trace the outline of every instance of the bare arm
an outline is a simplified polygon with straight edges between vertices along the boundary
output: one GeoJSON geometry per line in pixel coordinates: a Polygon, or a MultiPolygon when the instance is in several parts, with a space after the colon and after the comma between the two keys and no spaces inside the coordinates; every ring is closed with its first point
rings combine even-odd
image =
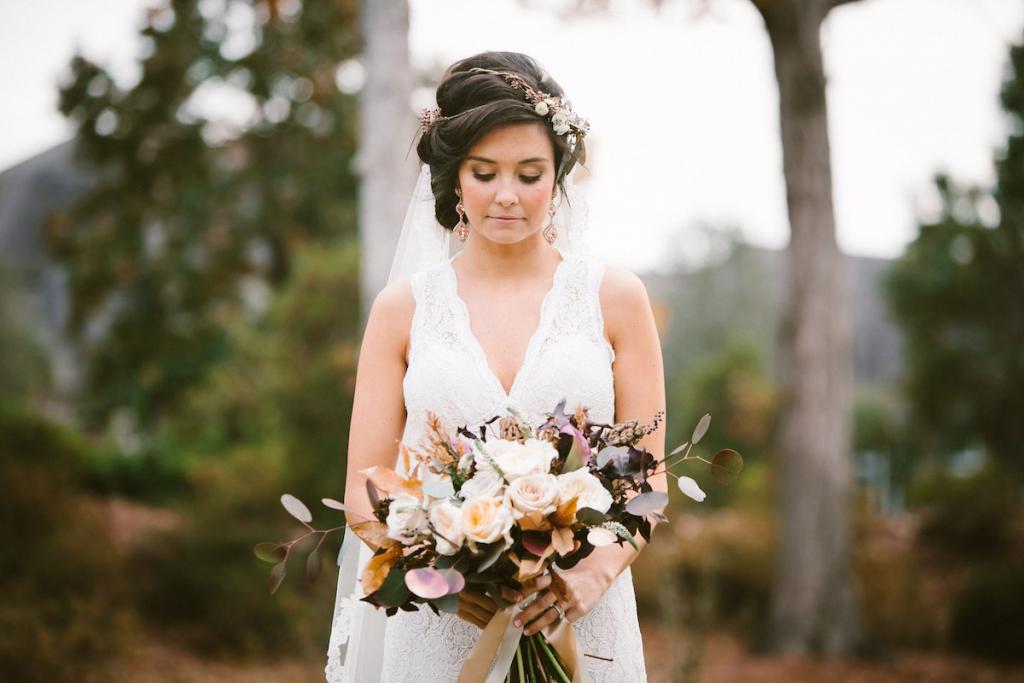
{"type": "MultiPolygon", "coordinates": [[[[662,350],[651,304],[644,283],[630,271],[609,266],[601,287],[602,308],[609,337],[615,350],[613,369],[616,407],[614,421],[619,422],[635,419],[641,424],[650,424],[656,412],[665,410],[666,402],[662,350]]],[[[646,543],[637,533],[638,551],[627,544],[612,544],[597,548],[581,562],[603,570],[609,582],[633,562],[646,543]]],[[[644,436],[637,446],[647,449],[659,462],[665,455],[666,419],[655,431],[644,436]]],[[[667,474],[660,473],[648,479],[653,489],[667,492],[667,474]]]]}
{"type": "Polygon", "coordinates": [[[409,283],[407,279],[387,285],[376,297],[369,313],[358,357],[348,448],[345,502],[352,514],[345,512],[349,525],[371,517],[371,509],[365,486],[366,477],[359,471],[374,466],[394,467],[398,452],[398,444],[404,431],[406,415],[402,382],[407,368],[405,358],[414,303],[409,283]]]}

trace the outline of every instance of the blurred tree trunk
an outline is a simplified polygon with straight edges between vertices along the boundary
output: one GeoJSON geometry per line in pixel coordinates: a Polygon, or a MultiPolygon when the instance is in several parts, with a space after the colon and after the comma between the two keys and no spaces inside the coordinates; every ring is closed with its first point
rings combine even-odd
{"type": "Polygon", "coordinates": [[[361,21],[364,41],[365,82],[361,96],[358,171],[361,177],[359,215],[361,246],[361,298],[364,321],[374,297],[386,283],[394,250],[418,169],[417,159],[414,152],[404,157],[419,125],[411,107],[413,77],[408,48],[409,12],[407,0],[363,0],[361,21]]]}
{"type": "Polygon", "coordinates": [[[827,12],[845,0],[751,0],[762,16],[772,44],[779,95],[785,183],[790,224],[788,300],[780,335],[783,392],[777,446],[777,487],[780,529],[769,641],[773,649],[794,652],[848,653],[855,647],[859,632],[858,606],[851,582],[849,496],[852,482],[851,447],[851,333],[846,262],[837,245],[832,197],[825,83],[819,32],[827,12]]]}

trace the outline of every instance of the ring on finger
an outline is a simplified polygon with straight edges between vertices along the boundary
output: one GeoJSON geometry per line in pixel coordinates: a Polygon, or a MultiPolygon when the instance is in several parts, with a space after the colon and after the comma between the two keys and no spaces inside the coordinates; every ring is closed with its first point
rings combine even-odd
{"type": "Polygon", "coordinates": [[[565,612],[558,603],[557,598],[554,603],[549,607],[549,609],[553,608],[558,614],[560,620],[565,620],[565,612]]]}

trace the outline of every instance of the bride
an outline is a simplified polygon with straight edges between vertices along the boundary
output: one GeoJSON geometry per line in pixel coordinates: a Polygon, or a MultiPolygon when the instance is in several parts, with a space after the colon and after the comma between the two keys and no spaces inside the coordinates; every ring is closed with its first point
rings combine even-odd
{"type": "MultiPolygon", "coordinates": [[[[593,259],[584,243],[586,214],[569,173],[586,152],[582,142],[590,124],[573,112],[560,87],[531,57],[515,52],[485,52],[452,64],[436,91],[437,108],[422,112],[422,134],[416,151],[424,165],[406,217],[388,285],[378,294],[369,313],[359,356],[350,431],[345,498],[352,523],[371,514],[362,470],[379,464],[401,470],[396,443],[418,444],[426,424],[426,411],[433,411],[448,425],[476,425],[513,407],[536,425],[564,396],[568,406],[588,405],[591,419],[605,423],[635,419],[644,424],[664,408],[663,364],[658,336],[645,287],[635,274],[593,259]],[[458,254],[448,257],[450,233],[465,244],[458,254]]],[[[464,590],[458,614],[400,611],[390,618],[359,599],[357,575],[372,552],[348,529],[340,556],[341,571],[326,671],[328,681],[455,682],[465,658],[498,606],[491,596],[464,590]]],[[[558,570],[566,588],[560,593],[545,574],[502,597],[528,605],[518,613],[528,636],[563,618],[576,632],[590,682],[647,681],[630,566],[638,552],[626,543],[600,547],[570,570],[558,570]]],[[[647,435],[640,444],[660,459],[664,454],[664,427],[647,435]]],[[[664,473],[651,480],[655,489],[666,490],[664,473]]]]}

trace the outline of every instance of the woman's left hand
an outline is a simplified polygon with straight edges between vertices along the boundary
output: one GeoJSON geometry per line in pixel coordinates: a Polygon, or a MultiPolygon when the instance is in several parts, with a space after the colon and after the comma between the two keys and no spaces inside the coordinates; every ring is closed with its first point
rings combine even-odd
{"type": "Polygon", "coordinates": [[[579,619],[591,610],[611,585],[605,573],[597,571],[592,567],[580,564],[572,569],[561,572],[551,571],[553,581],[549,587],[541,591],[536,598],[515,617],[516,626],[525,624],[524,635],[533,635],[561,618],[557,610],[552,607],[556,604],[563,610],[566,620],[571,623],[579,619]]]}

